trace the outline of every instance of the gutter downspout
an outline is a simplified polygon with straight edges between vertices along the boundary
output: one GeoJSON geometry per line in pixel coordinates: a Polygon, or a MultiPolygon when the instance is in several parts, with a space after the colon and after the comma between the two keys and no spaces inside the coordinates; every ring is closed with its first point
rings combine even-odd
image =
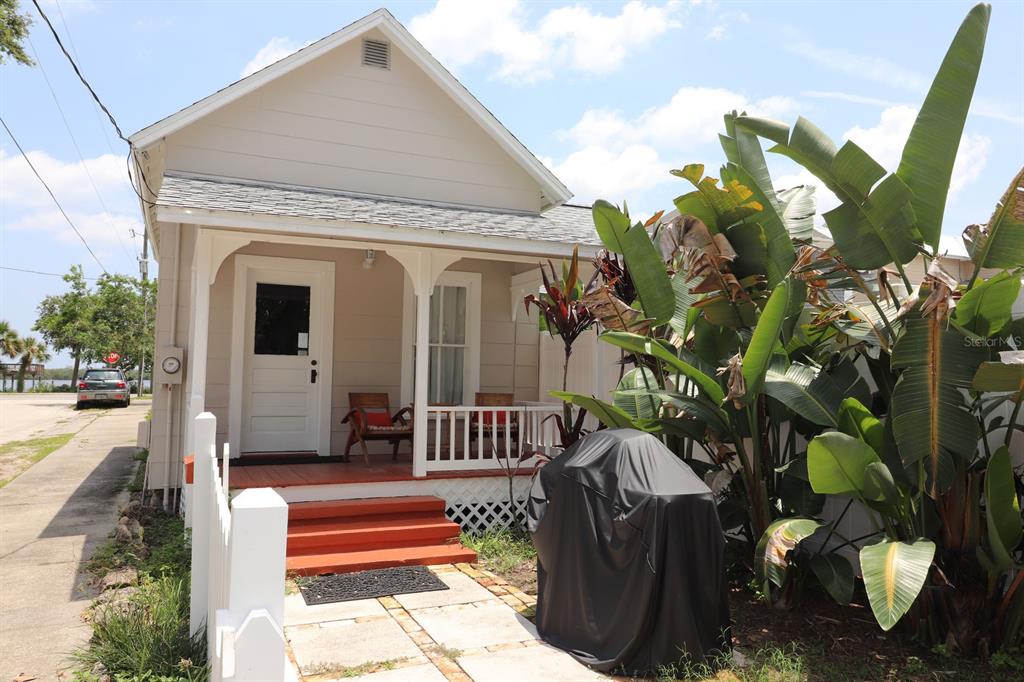
{"type": "MultiPolygon", "coordinates": [[[[165,441],[165,474],[163,492],[163,511],[170,511],[170,483],[172,467],[171,447],[172,449],[173,404],[174,392],[172,384],[165,384],[167,392],[167,405],[165,441]]],[[[172,290],[170,330],[170,342],[172,346],[176,346],[176,341],[178,310],[178,296],[180,284],[180,268],[181,224],[179,223],[175,232],[174,263],[174,271],[175,284],[172,290]]]]}

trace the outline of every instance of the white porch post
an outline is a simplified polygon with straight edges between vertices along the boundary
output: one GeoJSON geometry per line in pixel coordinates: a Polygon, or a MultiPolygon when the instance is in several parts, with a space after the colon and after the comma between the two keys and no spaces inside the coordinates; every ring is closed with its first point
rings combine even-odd
{"type": "Polygon", "coordinates": [[[429,356],[429,329],[430,301],[434,285],[442,272],[449,266],[463,256],[459,252],[398,247],[386,252],[400,262],[410,278],[416,299],[415,362],[413,403],[414,419],[413,450],[413,477],[423,477],[427,476],[428,380],[429,356]]]}
{"type": "Polygon", "coordinates": [[[188,389],[185,449],[186,454],[195,454],[194,419],[205,410],[205,398],[207,359],[211,269],[211,245],[212,237],[209,231],[197,226],[191,280],[192,308],[186,372],[188,389]]]}

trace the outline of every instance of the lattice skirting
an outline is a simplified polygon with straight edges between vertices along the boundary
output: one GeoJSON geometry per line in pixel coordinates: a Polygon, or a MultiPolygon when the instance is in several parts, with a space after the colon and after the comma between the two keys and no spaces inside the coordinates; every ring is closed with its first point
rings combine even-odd
{"type": "Polygon", "coordinates": [[[532,481],[531,477],[519,476],[513,482],[514,508],[510,505],[508,479],[504,477],[494,477],[470,479],[446,479],[433,482],[433,494],[445,500],[447,516],[468,532],[482,532],[511,527],[521,527],[525,521],[525,504],[532,481]]]}

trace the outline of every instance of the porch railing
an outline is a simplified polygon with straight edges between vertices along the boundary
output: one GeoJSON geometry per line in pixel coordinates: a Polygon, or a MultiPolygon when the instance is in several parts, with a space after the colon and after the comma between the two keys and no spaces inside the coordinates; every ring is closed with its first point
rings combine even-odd
{"type": "Polygon", "coordinates": [[[427,449],[427,471],[440,471],[515,468],[520,465],[528,465],[537,454],[552,454],[559,441],[557,426],[551,416],[560,413],[560,406],[546,403],[534,403],[509,406],[428,406],[427,411],[429,434],[427,449]]]}

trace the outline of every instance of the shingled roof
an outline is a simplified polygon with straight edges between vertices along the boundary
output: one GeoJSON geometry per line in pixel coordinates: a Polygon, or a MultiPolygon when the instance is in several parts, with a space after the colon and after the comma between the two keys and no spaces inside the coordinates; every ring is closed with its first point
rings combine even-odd
{"type": "Polygon", "coordinates": [[[156,204],[161,207],[349,222],[496,237],[596,246],[600,243],[594,228],[590,207],[573,205],[557,206],[541,214],[524,214],[426,203],[396,198],[361,195],[312,188],[266,184],[239,180],[168,174],[163,181],[156,204]]]}

